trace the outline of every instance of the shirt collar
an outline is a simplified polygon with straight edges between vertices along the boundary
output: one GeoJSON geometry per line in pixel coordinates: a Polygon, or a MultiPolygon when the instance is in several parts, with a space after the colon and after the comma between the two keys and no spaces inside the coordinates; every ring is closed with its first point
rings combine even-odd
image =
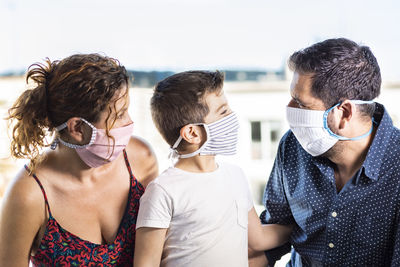
{"type": "MultiPolygon", "coordinates": [[[[394,128],[393,123],[390,117],[382,104],[376,103],[375,111],[373,116],[376,123],[378,124],[374,139],[373,140],[371,145],[368,150],[367,156],[362,165],[361,172],[363,168],[365,176],[377,182],[378,178],[380,168],[382,164],[388,144],[388,139],[390,139],[391,134],[394,128]]],[[[319,168],[322,173],[327,173],[332,166],[333,163],[328,159],[324,157],[312,157],[309,155],[312,159],[313,163],[319,168]]]]}
{"type": "Polygon", "coordinates": [[[375,136],[369,149],[365,160],[362,166],[364,170],[365,175],[369,178],[376,181],[378,180],[379,171],[385,156],[388,148],[389,140],[394,129],[393,123],[390,117],[382,104],[376,103],[375,111],[374,115],[374,119],[378,124],[375,136]]]}

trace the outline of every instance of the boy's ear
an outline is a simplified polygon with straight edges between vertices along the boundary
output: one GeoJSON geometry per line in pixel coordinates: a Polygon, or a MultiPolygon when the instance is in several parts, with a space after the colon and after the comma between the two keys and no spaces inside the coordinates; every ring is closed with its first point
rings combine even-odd
{"type": "Polygon", "coordinates": [[[74,118],[71,118],[66,122],[67,126],[64,131],[68,133],[69,137],[69,138],[78,143],[82,142],[85,138],[84,133],[84,128],[85,124],[81,119],[77,117],[72,117],[74,118]]]}
{"type": "Polygon", "coordinates": [[[187,125],[181,128],[180,133],[180,134],[185,141],[191,144],[199,144],[202,142],[201,137],[202,137],[201,130],[201,126],[190,124],[187,125]]]}

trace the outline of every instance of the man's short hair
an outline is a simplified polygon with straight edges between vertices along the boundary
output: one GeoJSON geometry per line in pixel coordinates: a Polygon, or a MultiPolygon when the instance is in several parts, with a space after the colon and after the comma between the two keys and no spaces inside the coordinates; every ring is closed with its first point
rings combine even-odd
{"type": "MultiPolygon", "coordinates": [[[[184,126],[191,123],[204,123],[204,119],[210,111],[205,101],[206,94],[213,93],[218,93],[222,90],[224,78],[224,74],[218,71],[213,72],[205,71],[188,71],[172,75],[161,81],[156,86],[151,101],[151,111],[153,120],[158,130],[169,145],[172,146],[178,138],[180,134],[180,129],[184,126]]],[[[178,148],[182,148],[181,144],[178,148]]],[[[186,142],[180,142],[183,144],[186,142]]]]}
{"type": "MultiPolygon", "coordinates": [[[[330,39],[315,44],[302,50],[298,51],[291,55],[289,62],[290,69],[301,74],[312,74],[312,86],[311,90],[313,95],[322,100],[326,107],[328,108],[343,100],[348,99],[371,100],[375,98],[380,94],[381,80],[380,68],[376,59],[368,46],[361,46],[350,40],[342,38],[330,39]]],[[[374,105],[362,105],[359,110],[367,115],[372,116],[374,109],[374,105]]]]}

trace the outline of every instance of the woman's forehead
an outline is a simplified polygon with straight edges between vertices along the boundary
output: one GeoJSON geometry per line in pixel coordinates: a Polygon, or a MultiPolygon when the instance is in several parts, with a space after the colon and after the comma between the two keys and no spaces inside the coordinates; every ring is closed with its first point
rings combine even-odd
{"type": "Polygon", "coordinates": [[[126,85],[125,87],[121,87],[115,94],[112,101],[111,101],[110,105],[114,106],[114,103],[117,110],[129,105],[130,101],[129,96],[129,90],[126,85]]]}

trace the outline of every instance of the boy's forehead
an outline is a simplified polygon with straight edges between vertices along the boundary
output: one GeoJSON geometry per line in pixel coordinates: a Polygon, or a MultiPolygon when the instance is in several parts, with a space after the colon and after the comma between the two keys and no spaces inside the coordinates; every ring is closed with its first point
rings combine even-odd
{"type": "Polygon", "coordinates": [[[205,95],[205,99],[207,102],[216,101],[223,101],[221,100],[226,99],[225,96],[224,92],[221,88],[221,90],[213,92],[207,93],[205,95]]]}
{"type": "Polygon", "coordinates": [[[224,88],[222,87],[216,91],[215,92],[216,95],[219,96],[224,95],[224,88]]]}
{"type": "Polygon", "coordinates": [[[221,108],[223,106],[224,106],[228,105],[226,96],[225,95],[223,90],[220,90],[220,91],[207,94],[205,100],[210,112],[214,112],[221,108]]]}
{"type": "Polygon", "coordinates": [[[210,93],[206,96],[206,103],[208,107],[209,111],[204,120],[205,123],[211,123],[223,117],[226,112],[222,112],[225,110],[230,108],[229,107],[227,99],[222,89],[221,91],[210,93]]]}

